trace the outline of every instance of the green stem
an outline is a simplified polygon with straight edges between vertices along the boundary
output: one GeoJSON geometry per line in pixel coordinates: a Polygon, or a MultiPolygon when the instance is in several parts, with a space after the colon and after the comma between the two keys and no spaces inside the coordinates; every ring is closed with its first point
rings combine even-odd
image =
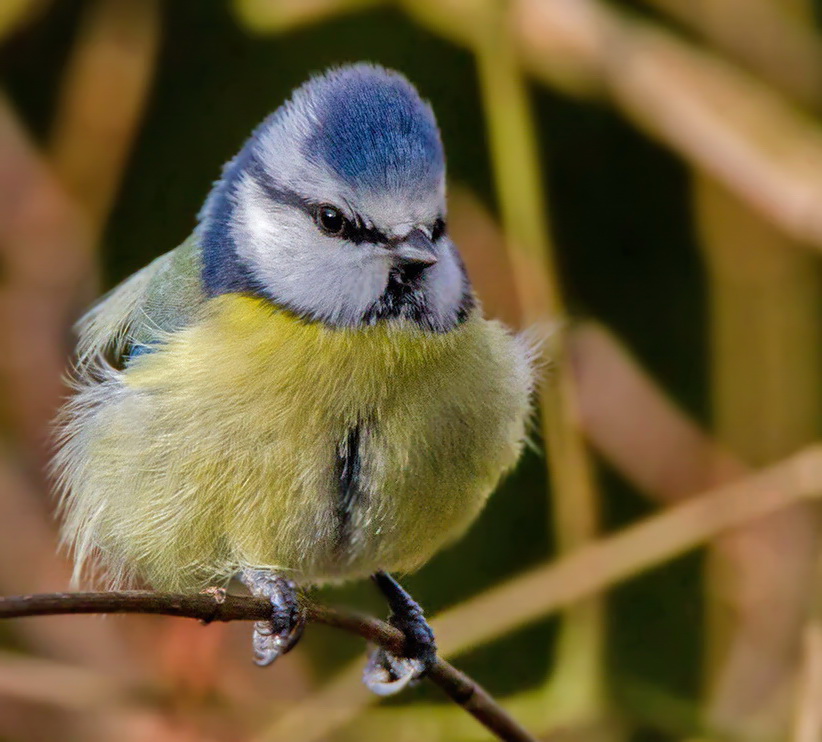
{"type": "MultiPolygon", "coordinates": [[[[576,422],[574,385],[564,340],[565,312],[546,217],[545,199],[539,171],[539,157],[525,82],[520,71],[502,3],[491,0],[475,49],[499,202],[507,237],[524,322],[545,331],[543,350],[550,365],[541,385],[540,408],[542,427],[547,447],[554,525],[559,552],[565,554],[597,537],[598,501],[587,450],[576,422]]],[[[568,609],[563,617],[557,651],[556,667],[546,687],[551,713],[578,718],[599,716],[603,709],[603,685],[604,615],[602,599],[594,596],[568,609]]]]}

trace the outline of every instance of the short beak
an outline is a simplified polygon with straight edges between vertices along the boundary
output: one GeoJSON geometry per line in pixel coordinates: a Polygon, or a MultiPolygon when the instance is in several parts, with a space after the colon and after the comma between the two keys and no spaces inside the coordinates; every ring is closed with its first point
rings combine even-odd
{"type": "Polygon", "coordinates": [[[438,261],[434,244],[420,229],[413,229],[392,251],[392,255],[397,266],[401,268],[417,267],[421,269],[434,265],[438,261]]]}

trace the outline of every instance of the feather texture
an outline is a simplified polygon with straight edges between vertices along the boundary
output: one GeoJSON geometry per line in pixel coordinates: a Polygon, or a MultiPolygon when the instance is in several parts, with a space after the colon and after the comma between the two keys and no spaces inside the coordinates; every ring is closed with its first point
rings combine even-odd
{"type": "MultiPolygon", "coordinates": [[[[112,584],[125,584],[135,575],[160,589],[190,589],[224,581],[244,567],[277,569],[306,584],[363,576],[380,569],[411,571],[467,528],[504,472],[514,465],[524,440],[533,380],[528,348],[496,322],[485,321],[476,310],[464,324],[445,335],[390,323],[358,329],[333,328],[300,320],[261,299],[228,293],[203,303],[197,319],[166,335],[154,352],[135,357],[123,371],[100,368],[84,382],[65,413],[62,446],[56,461],[64,514],[64,538],[74,549],[78,577],[94,562],[102,564],[112,584]],[[348,522],[341,532],[338,454],[357,427],[358,491],[344,515],[348,522]]],[[[121,334],[142,332],[135,317],[152,277],[144,274],[112,296],[86,324],[86,349],[103,345],[102,325],[121,334]]]]}
{"type": "Polygon", "coordinates": [[[99,565],[112,585],[124,585],[137,578],[159,589],[184,590],[224,582],[241,570],[274,570],[305,584],[360,577],[381,570],[412,571],[468,528],[502,475],[516,463],[525,438],[533,380],[532,355],[526,343],[482,317],[457,249],[446,232],[445,161],[433,112],[403,76],[373,65],[352,65],[311,79],[257,129],[212,188],[194,236],[117,287],[81,320],[76,392],[63,411],[55,469],[64,517],[63,536],[74,552],[77,579],[99,565]],[[322,214],[332,208],[349,228],[337,231],[324,224],[322,214]]]}
{"type": "Polygon", "coordinates": [[[79,336],[77,354],[80,371],[87,370],[102,358],[109,357],[118,362],[127,354],[130,347],[136,345],[151,345],[159,341],[165,334],[184,327],[197,316],[206,300],[201,285],[201,252],[198,239],[193,235],[177,248],[159,257],[115,288],[94,305],[80,320],[77,327],[79,336]]]}

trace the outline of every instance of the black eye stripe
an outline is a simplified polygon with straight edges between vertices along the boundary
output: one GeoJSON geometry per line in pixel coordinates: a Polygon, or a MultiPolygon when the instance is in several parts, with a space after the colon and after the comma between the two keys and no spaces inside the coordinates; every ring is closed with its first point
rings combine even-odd
{"type": "Polygon", "coordinates": [[[322,205],[309,207],[314,218],[320,228],[328,234],[358,244],[366,242],[376,244],[387,244],[391,241],[389,237],[374,227],[367,227],[359,215],[352,220],[344,216],[342,210],[330,204],[320,204],[322,205]],[[340,230],[324,228],[322,224],[322,212],[332,210],[340,215],[343,224],[340,230]]]}
{"type": "Polygon", "coordinates": [[[363,224],[362,219],[358,216],[355,232],[349,239],[356,243],[367,242],[377,244],[386,244],[391,240],[384,233],[373,227],[367,227],[363,224]]]}
{"type": "MultiPolygon", "coordinates": [[[[277,203],[291,206],[301,209],[311,217],[320,228],[319,210],[323,208],[332,208],[340,213],[345,223],[343,229],[339,232],[325,232],[332,236],[336,236],[356,244],[366,243],[377,244],[390,244],[392,239],[375,227],[367,227],[359,214],[352,220],[344,216],[343,210],[329,203],[316,203],[307,199],[295,191],[281,187],[272,180],[259,163],[254,162],[249,167],[249,171],[271,200],[277,203]]],[[[446,224],[443,218],[439,216],[431,228],[431,238],[434,243],[446,233],[446,224]]]]}

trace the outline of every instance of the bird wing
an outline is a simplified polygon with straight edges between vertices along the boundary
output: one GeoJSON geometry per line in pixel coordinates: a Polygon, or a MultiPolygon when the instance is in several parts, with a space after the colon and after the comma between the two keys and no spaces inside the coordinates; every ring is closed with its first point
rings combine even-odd
{"type": "Polygon", "coordinates": [[[79,367],[85,367],[96,359],[114,357],[117,366],[131,355],[150,349],[151,345],[161,341],[165,335],[189,324],[197,317],[206,299],[201,282],[201,253],[198,239],[193,234],[177,248],[161,256],[117,286],[94,305],[77,323],[79,337],[77,354],[79,367]]]}

